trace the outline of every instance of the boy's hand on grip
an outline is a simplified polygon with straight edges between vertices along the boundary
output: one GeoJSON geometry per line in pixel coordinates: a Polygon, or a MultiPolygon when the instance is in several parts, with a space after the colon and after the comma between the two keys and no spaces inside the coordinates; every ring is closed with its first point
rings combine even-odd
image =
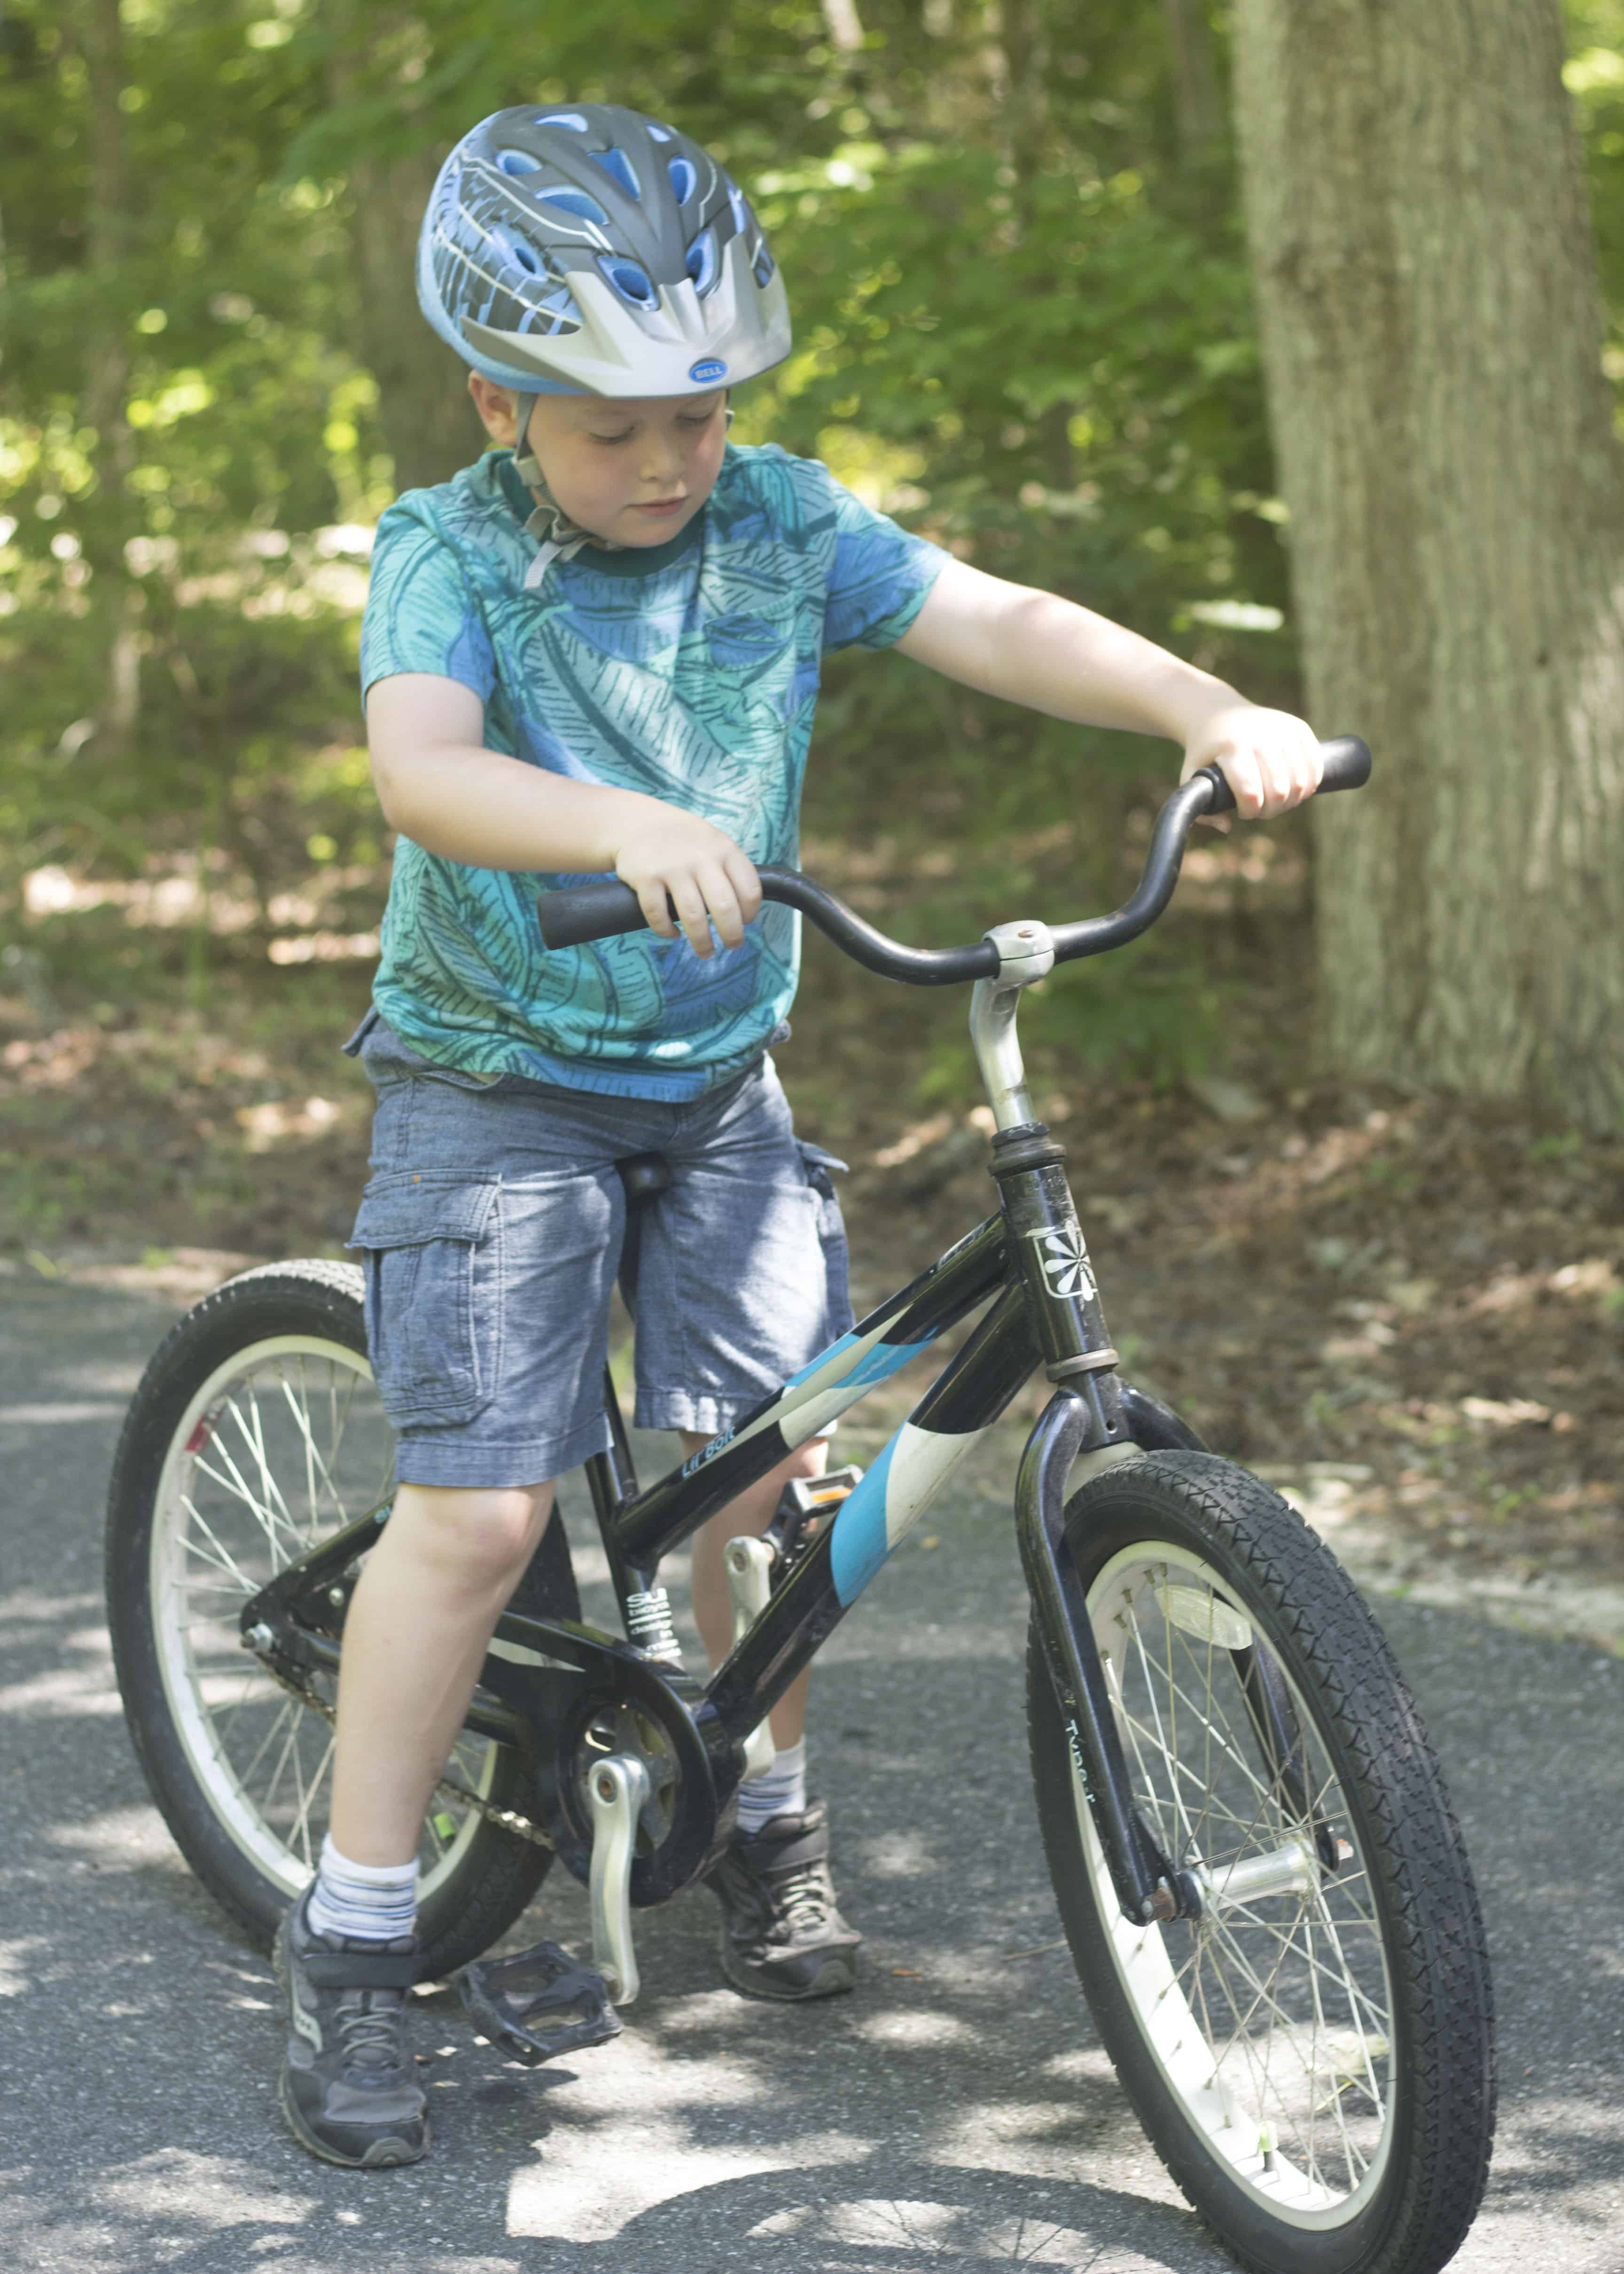
{"type": "Polygon", "coordinates": [[[615,873],[636,892],[649,927],[668,940],[685,935],[695,955],[704,960],[713,953],[711,923],[726,948],[741,945],[744,926],[757,915],[763,899],[754,864],[726,833],[699,817],[664,805],[646,818],[640,815],[615,847],[615,873]]]}
{"type": "Polygon", "coordinates": [[[1322,759],[1317,738],[1306,722],[1292,714],[1259,705],[1230,703],[1214,711],[1191,734],[1180,778],[1182,784],[1206,765],[1216,764],[1229,785],[1241,818],[1269,819],[1311,797],[1320,783],[1322,759]]]}

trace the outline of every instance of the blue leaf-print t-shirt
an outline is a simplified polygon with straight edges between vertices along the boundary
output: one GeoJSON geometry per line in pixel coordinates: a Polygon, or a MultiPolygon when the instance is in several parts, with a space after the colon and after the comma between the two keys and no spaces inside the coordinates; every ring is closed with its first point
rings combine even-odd
{"type": "MultiPolygon", "coordinates": [[[[485,703],[485,744],[549,772],[645,793],[717,824],[757,863],[796,864],[802,778],[824,649],[892,644],[908,630],[947,556],[861,502],[821,465],[771,448],[729,447],[708,503],[667,546],[553,558],[532,590],[524,582],[540,547],[525,525],[533,507],[506,450],[490,453],[445,485],[405,493],[380,521],[361,644],[363,689],[395,673],[432,673],[467,684],[485,703]]],[[[758,1058],[793,998],[799,959],[799,918],[771,904],[747,930],[743,946],[700,960],[686,944],[644,931],[579,948],[546,952],[536,922],[537,892],[579,877],[476,868],[434,855],[398,838],[373,998],[395,1032],[431,1062],[477,1075],[508,1072],[599,1092],[677,1101],[698,1096],[758,1058]]]]}

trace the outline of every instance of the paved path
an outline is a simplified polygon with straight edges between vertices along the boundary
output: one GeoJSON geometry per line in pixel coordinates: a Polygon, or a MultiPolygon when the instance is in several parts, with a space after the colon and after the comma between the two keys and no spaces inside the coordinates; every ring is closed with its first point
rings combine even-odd
{"type": "MultiPolygon", "coordinates": [[[[1146,2147],[1094,2040],[1057,1935],[1026,1784],[1020,1691],[1023,1603],[1008,1517],[968,1493],[900,1556],[828,1652],[815,1726],[818,1779],[833,1803],[844,1893],[871,1939],[860,1993],[805,2013],[762,2008],[718,1987],[712,1902],[697,1893],[641,1924],[645,1992],[620,2042],[534,2076],[500,2064],[443,1995],[422,2001],[439,2146],[425,2167],[364,2180],[313,2164],[282,2133],[274,2101],[278,2037],[269,1976],[183,1868],[143,1790],[113,1693],[100,1602],[100,1502],[122,1404],[174,1306],[147,1294],[0,1280],[0,1721],[5,1767],[0,1949],[0,2231],[17,2274],[233,2274],[277,2265],[312,2274],[708,2274],[714,2268],[848,2274],[1056,2266],[1089,2274],[1213,2274],[1229,2263],[1201,2236],[1146,2147]]],[[[1515,1633],[1454,1612],[1387,1605],[1382,1612],[1441,1748],[1484,1890],[1496,1954],[1506,2100],[1493,2186],[1460,2274],[1615,2274],[1623,2260],[1624,2055],[1619,1877],[1624,1664],[1590,1646],[1515,1633]]],[[[529,1931],[573,1939],[585,1927],[580,1890],[548,1884],[529,1931]]]]}

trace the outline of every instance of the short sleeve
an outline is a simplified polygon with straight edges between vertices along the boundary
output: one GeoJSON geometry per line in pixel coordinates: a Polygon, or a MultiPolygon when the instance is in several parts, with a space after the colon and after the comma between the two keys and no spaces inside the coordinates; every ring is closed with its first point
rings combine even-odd
{"type": "Polygon", "coordinates": [[[362,696],[380,679],[402,673],[425,673],[451,678],[470,688],[485,703],[496,682],[492,645],[474,594],[452,549],[434,531],[410,515],[391,508],[380,521],[373,552],[368,597],[363,618],[360,647],[362,696]]]}
{"type": "Polygon", "coordinates": [[[821,478],[825,509],[832,516],[834,539],[828,575],[823,642],[826,650],[857,645],[880,650],[899,640],[912,625],[949,555],[939,547],[903,530],[893,520],[866,505],[816,462],[803,462],[804,472],[821,478]]]}

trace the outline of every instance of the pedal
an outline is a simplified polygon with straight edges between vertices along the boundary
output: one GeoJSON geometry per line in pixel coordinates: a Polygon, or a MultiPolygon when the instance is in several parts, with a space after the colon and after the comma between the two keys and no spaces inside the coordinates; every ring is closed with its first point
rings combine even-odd
{"type": "Polygon", "coordinates": [[[629,1884],[639,1816],[650,1796],[650,1781],[643,1762],[631,1756],[616,1754],[599,1759],[591,1769],[588,1790],[593,1828],[590,1884],[594,1962],[605,1982],[607,1997],[618,2007],[634,2002],[641,1987],[630,1924],[629,1884]]]}
{"type": "Polygon", "coordinates": [[[861,1480],[864,1472],[860,1466],[850,1465],[818,1476],[792,1479],[783,1487],[772,1522],[764,1537],[791,1562],[824,1530],[840,1505],[861,1480]]]}
{"type": "MultiPolygon", "coordinates": [[[[733,1609],[733,1639],[735,1647],[765,1608],[770,1599],[772,1570],[776,1558],[773,1547],[763,1538],[743,1535],[728,1541],[724,1557],[733,1609]]],[[[759,1775],[772,1766],[776,1750],[768,1721],[764,1720],[749,1734],[743,1749],[743,1774],[746,1779],[759,1775]]]]}
{"type": "Polygon", "coordinates": [[[508,1957],[473,1962],[452,1977],[478,2032],[530,2067],[611,2040],[622,2030],[604,1978],[553,1943],[544,1941],[508,1957]]]}

